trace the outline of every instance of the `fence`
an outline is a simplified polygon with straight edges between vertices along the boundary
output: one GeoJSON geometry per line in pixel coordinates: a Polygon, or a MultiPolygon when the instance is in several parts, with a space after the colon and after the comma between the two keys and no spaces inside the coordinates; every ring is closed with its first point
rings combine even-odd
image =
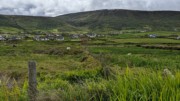
{"type": "Polygon", "coordinates": [[[38,100],[35,98],[37,98],[37,94],[38,90],[37,92],[37,87],[36,72],[36,62],[34,61],[29,61],[28,64],[28,85],[29,83],[28,93],[29,101],[34,101],[38,100]]]}

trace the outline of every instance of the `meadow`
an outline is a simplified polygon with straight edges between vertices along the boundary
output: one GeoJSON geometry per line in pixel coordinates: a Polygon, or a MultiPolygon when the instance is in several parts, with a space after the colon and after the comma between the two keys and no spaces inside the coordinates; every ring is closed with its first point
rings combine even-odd
{"type": "Polygon", "coordinates": [[[175,46],[180,44],[179,40],[163,38],[157,38],[153,39],[149,38],[140,38],[141,34],[137,37],[136,35],[129,38],[123,34],[121,38],[118,36],[103,38],[93,39],[84,44],[79,41],[75,42],[67,41],[48,41],[40,42],[31,40],[11,41],[6,41],[0,42],[0,99],[3,101],[27,101],[28,99],[27,93],[28,85],[28,70],[27,65],[28,61],[32,60],[36,61],[37,65],[38,93],[37,100],[40,101],[179,101],[180,99],[180,50],[150,49],[136,46],[140,44],[149,44],[153,45],[160,44],[171,45],[175,46]],[[164,69],[168,69],[169,73],[164,72],[164,69]],[[67,50],[67,46],[72,49],[67,50]]]}

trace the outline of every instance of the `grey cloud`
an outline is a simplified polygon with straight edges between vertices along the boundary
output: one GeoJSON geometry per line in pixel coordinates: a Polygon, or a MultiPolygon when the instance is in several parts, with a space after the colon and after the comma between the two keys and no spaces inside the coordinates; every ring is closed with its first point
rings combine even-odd
{"type": "Polygon", "coordinates": [[[160,1],[154,0],[97,0],[99,1],[93,0],[92,3],[91,7],[95,9],[107,9],[105,8],[112,9],[117,9],[115,8],[122,9],[128,9],[143,10],[180,10],[180,1],[178,0],[158,0],[160,1]]]}
{"type": "Polygon", "coordinates": [[[105,9],[125,9],[144,10],[173,10],[180,11],[180,1],[178,0],[10,0],[12,1],[4,0],[0,0],[0,14],[26,15],[43,16],[55,16],[64,14],[77,12],[94,10],[105,9]]]}

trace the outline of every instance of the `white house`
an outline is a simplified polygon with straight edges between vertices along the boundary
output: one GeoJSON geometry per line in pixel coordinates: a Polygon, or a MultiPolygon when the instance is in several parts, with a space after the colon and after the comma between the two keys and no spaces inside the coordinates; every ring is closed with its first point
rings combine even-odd
{"type": "Polygon", "coordinates": [[[77,34],[74,34],[70,35],[70,38],[74,39],[78,39],[79,37],[79,35],[77,34]]]}
{"type": "Polygon", "coordinates": [[[0,37],[0,41],[4,41],[5,39],[1,34],[0,37]]]}
{"type": "Polygon", "coordinates": [[[36,36],[33,38],[37,41],[48,41],[49,39],[47,37],[43,36],[36,36]]]}
{"type": "Polygon", "coordinates": [[[60,35],[58,37],[57,35],[55,39],[58,41],[64,41],[64,37],[60,35]]]}
{"type": "Polygon", "coordinates": [[[19,36],[12,36],[7,39],[11,41],[21,40],[22,38],[19,36]]]}
{"type": "Polygon", "coordinates": [[[147,36],[149,36],[149,38],[156,38],[158,36],[155,34],[151,34],[147,36]]]}
{"type": "Polygon", "coordinates": [[[92,38],[96,38],[97,34],[90,33],[92,34],[87,34],[87,37],[92,38]]]}
{"type": "Polygon", "coordinates": [[[179,36],[175,39],[180,40],[180,36],[179,36]]]}

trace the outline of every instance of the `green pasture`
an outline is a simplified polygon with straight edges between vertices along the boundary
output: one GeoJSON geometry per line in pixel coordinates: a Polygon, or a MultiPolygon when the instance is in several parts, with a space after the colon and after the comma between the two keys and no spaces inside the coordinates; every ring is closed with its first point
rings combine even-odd
{"type": "Polygon", "coordinates": [[[109,38],[107,39],[93,39],[82,45],[80,41],[75,42],[67,41],[61,42],[55,41],[39,42],[30,40],[14,41],[8,41],[0,42],[0,99],[4,101],[28,101],[27,91],[28,83],[27,78],[28,72],[27,65],[28,61],[33,60],[37,63],[38,94],[37,99],[40,101],[74,101],[83,101],[87,100],[92,101],[159,101],[178,101],[180,97],[179,93],[180,75],[179,71],[180,67],[180,51],[178,50],[149,49],[135,46],[140,43],[145,44],[156,44],[158,43],[170,45],[175,45],[179,44],[179,40],[167,39],[151,39],[147,38],[143,39],[113,39],[109,38]],[[162,74],[164,69],[167,69],[172,73],[167,75],[162,74]],[[118,45],[108,45],[108,42],[113,44],[115,43],[118,45]],[[67,50],[67,46],[72,49],[67,50]],[[14,86],[6,86],[12,84],[14,86]]]}

